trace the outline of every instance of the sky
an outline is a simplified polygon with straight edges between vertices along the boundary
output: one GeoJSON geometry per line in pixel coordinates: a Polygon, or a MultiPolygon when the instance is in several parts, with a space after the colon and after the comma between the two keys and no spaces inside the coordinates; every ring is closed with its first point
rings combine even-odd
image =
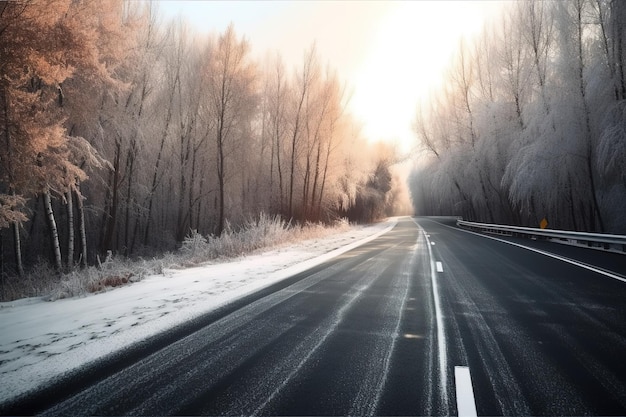
{"type": "Polygon", "coordinates": [[[498,12],[502,4],[495,1],[223,1],[203,1],[159,0],[159,6],[167,18],[181,15],[200,33],[220,33],[232,22],[237,33],[246,37],[251,44],[253,57],[260,60],[269,52],[279,51],[289,69],[294,68],[302,62],[305,50],[315,43],[321,62],[337,70],[340,77],[348,86],[351,96],[349,107],[351,112],[362,125],[362,134],[371,141],[383,140],[397,144],[400,150],[407,151],[412,148],[416,140],[411,127],[418,104],[436,92],[442,81],[442,74],[449,64],[463,37],[468,39],[478,34],[488,20],[498,12]]]}

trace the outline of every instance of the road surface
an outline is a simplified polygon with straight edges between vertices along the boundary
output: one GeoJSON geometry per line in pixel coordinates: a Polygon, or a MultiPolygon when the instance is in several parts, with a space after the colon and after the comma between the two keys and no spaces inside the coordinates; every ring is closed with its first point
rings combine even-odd
{"type": "MultiPolygon", "coordinates": [[[[459,230],[444,220],[403,217],[392,231],[321,266],[236,305],[222,314],[210,317],[188,335],[150,349],[141,349],[108,368],[105,362],[92,377],[78,374],[73,381],[63,381],[41,394],[0,407],[3,414],[42,412],[49,415],[165,415],[521,415],[625,415],[626,407],[626,283],[602,273],[483,236],[459,230]]],[[[597,252],[593,258],[603,265],[613,265],[613,275],[622,276],[626,272],[617,270],[626,256],[597,252]]]]}

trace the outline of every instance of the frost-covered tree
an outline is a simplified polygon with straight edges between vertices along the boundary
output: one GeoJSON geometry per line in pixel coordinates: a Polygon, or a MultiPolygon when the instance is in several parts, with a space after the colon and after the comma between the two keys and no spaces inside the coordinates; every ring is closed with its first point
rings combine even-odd
{"type": "Polygon", "coordinates": [[[95,151],[87,141],[67,129],[65,107],[69,98],[64,83],[80,73],[89,75],[94,82],[112,83],[111,70],[105,63],[103,38],[119,14],[121,2],[47,0],[39,2],[5,2],[0,7],[1,89],[5,108],[3,120],[6,151],[2,156],[3,175],[2,182],[8,194],[29,197],[42,195],[50,230],[52,252],[56,268],[60,270],[62,266],[60,245],[52,203],[53,196],[63,199],[70,193],[78,193],[77,184],[88,178],[76,157],[85,156],[91,161],[95,151]],[[95,11],[99,14],[96,19],[91,13],[95,11]]]}
{"type": "Polygon", "coordinates": [[[568,2],[552,1],[523,1],[510,4],[497,23],[490,25],[484,33],[474,40],[473,49],[462,46],[450,70],[445,88],[416,117],[415,130],[422,146],[423,153],[411,181],[416,207],[429,213],[459,214],[476,220],[508,222],[536,226],[544,216],[552,227],[580,230],[623,231],[624,223],[619,207],[625,196],[621,166],[624,138],[620,64],[623,54],[624,2],[577,0],[568,2]]]}
{"type": "MultiPolygon", "coordinates": [[[[388,191],[381,184],[386,170],[378,167],[380,152],[372,150],[347,110],[345,87],[330,63],[323,68],[314,46],[305,50],[302,64],[292,70],[285,67],[277,53],[266,65],[260,65],[251,58],[248,41],[237,35],[232,25],[220,34],[198,35],[180,18],[167,23],[159,16],[158,2],[136,2],[124,0],[19,0],[0,3],[0,223],[0,252],[11,254],[15,261],[2,263],[3,271],[20,274],[44,255],[60,270],[77,265],[98,264],[98,257],[150,255],[177,248],[191,229],[205,235],[223,232],[227,224],[235,228],[267,211],[297,222],[333,220],[352,209],[365,211],[363,193],[377,192],[375,217],[386,214],[391,200],[401,193],[388,191]]],[[[394,177],[389,187],[399,187],[394,177]]]]}
{"type": "Polygon", "coordinates": [[[234,26],[231,24],[224,33],[219,36],[213,57],[210,61],[207,71],[208,83],[208,93],[215,123],[216,164],[218,183],[218,218],[215,233],[220,236],[225,225],[226,190],[228,175],[226,171],[227,160],[234,151],[232,145],[238,124],[241,120],[240,114],[245,107],[249,106],[254,97],[255,68],[249,57],[249,46],[247,41],[238,37],[235,32],[234,26]]]}

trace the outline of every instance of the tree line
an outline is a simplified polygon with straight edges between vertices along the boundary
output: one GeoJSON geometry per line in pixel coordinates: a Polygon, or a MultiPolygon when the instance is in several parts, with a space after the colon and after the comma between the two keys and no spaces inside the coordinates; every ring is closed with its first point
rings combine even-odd
{"type": "Polygon", "coordinates": [[[280,215],[293,222],[330,222],[344,215],[356,221],[370,221],[387,213],[393,203],[391,166],[395,156],[390,149],[380,152],[365,141],[347,107],[350,95],[334,69],[322,63],[314,45],[305,50],[301,64],[290,71],[278,53],[268,52],[264,60],[253,60],[248,40],[237,34],[232,24],[223,33],[201,36],[191,31],[182,19],[166,21],[158,14],[158,3],[116,0],[13,0],[0,3],[0,253],[3,274],[24,274],[24,268],[48,258],[59,271],[97,262],[97,257],[109,253],[127,256],[146,256],[175,248],[192,230],[216,236],[263,213],[280,215]]]}
{"type": "Polygon", "coordinates": [[[409,180],[416,212],[423,214],[451,214],[478,221],[537,226],[543,218],[548,219],[549,227],[575,230],[626,233],[626,40],[626,2],[619,0],[569,0],[565,1],[522,1],[509,3],[499,17],[486,26],[482,34],[471,41],[463,41],[445,77],[445,84],[429,103],[419,108],[414,125],[422,152],[409,180]]]}

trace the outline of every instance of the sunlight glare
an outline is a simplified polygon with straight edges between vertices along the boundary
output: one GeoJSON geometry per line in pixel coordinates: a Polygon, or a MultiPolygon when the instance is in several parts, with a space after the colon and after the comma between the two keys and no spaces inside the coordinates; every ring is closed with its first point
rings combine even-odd
{"type": "Polygon", "coordinates": [[[352,110],[364,125],[364,134],[372,141],[383,140],[397,144],[401,151],[409,151],[414,141],[411,125],[417,104],[423,100],[440,85],[443,73],[459,44],[461,36],[470,36],[480,31],[484,23],[484,17],[498,5],[493,2],[481,2],[477,3],[448,1],[434,2],[419,1],[394,3],[395,7],[380,26],[366,59],[353,78],[355,92],[351,102],[352,110]]]}
{"type": "Polygon", "coordinates": [[[281,2],[161,1],[160,5],[170,17],[179,12],[203,33],[208,29],[223,30],[231,20],[239,32],[246,36],[251,43],[256,58],[260,60],[270,51],[279,51],[288,69],[299,69],[306,50],[315,42],[323,66],[329,65],[336,70],[352,92],[350,109],[363,128],[362,133],[368,140],[394,143],[400,152],[409,152],[416,141],[411,126],[418,103],[426,100],[442,84],[442,74],[459,46],[461,36],[470,37],[482,29],[485,19],[501,7],[500,1],[410,1],[400,2],[346,1],[281,2]]]}

